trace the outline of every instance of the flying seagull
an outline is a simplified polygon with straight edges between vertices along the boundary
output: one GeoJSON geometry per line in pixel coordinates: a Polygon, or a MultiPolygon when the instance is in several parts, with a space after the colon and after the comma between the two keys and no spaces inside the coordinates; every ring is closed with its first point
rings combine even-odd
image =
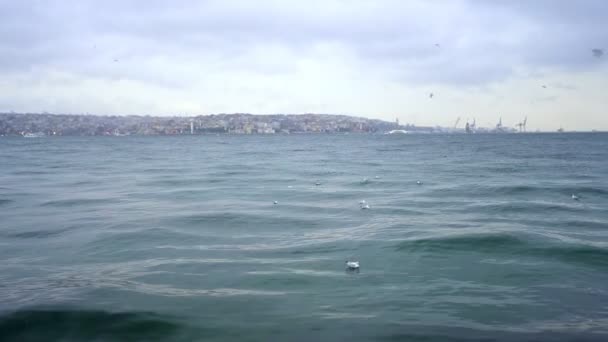
{"type": "Polygon", "coordinates": [[[438,43],[435,44],[436,47],[440,47],[440,44],[438,43]]]}
{"type": "Polygon", "coordinates": [[[432,93],[430,93],[429,96],[429,98],[433,98],[434,94],[432,93]]]}
{"type": "Polygon", "coordinates": [[[545,85],[541,85],[543,86],[541,87],[546,89],[548,87],[545,85]]]}
{"type": "Polygon", "coordinates": [[[604,53],[603,49],[595,48],[591,50],[594,57],[598,58],[602,57],[604,53]]]}

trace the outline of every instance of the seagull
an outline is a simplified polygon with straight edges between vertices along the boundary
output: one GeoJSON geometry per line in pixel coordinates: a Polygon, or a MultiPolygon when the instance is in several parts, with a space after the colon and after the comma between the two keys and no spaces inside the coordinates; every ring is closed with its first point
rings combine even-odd
{"type": "Polygon", "coordinates": [[[381,177],[376,175],[374,178],[374,179],[378,179],[381,177]]]}
{"type": "Polygon", "coordinates": [[[420,181],[416,181],[417,186],[418,185],[422,185],[423,183],[420,181]]]}
{"type": "Polygon", "coordinates": [[[347,269],[350,270],[358,270],[360,268],[360,264],[359,261],[346,261],[345,264],[347,269]]]}
{"type": "Polygon", "coordinates": [[[363,179],[362,182],[363,183],[368,183],[369,181],[369,180],[367,177],[363,179]]]}
{"type": "Polygon", "coordinates": [[[276,205],[277,203],[278,205],[278,200],[277,202],[276,200],[272,203],[276,205]]]}
{"type": "Polygon", "coordinates": [[[580,199],[577,195],[573,194],[572,193],[571,197],[573,200],[578,201],[580,199]]]}
{"type": "Polygon", "coordinates": [[[114,62],[118,62],[118,59],[114,59],[114,62]]]}
{"type": "Polygon", "coordinates": [[[362,200],[358,203],[360,204],[360,208],[363,210],[370,209],[370,207],[368,203],[364,200],[362,200]]]}
{"type": "Polygon", "coordinates": [[[321,184],[318,180],[315,184],[316,186],[320,186],[321,184]]]}
{"type": "Polygon", "coordinates": [[[543,86],[541,87],[546,89],[548,87],[545,85],[541,85],[543,86]]]}
{"type": "Polygon", "coordinates": [[[434,94],[432,93],[430,93],[429,96],[429,98],[433,98],[434,94]]]}
{"type": "Polygon", "coordinates": [[[440,44],[438,43],[435,44],[436,47],[440,47],[440,44]]]}

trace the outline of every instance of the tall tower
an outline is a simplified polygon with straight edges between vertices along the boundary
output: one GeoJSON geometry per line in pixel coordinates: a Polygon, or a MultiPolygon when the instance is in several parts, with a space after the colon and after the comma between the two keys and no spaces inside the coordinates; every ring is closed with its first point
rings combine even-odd
{"type": "Polygon", "coordinates": [[[399,125],[399,120],[398,116],[395,120],[396,129],[397,128],[399,128],[400,124],[399,125]]]}
{"type": "Polygon", "coordinates": [[[190,123],[190,132],[192,136],[194,133],[194,123],[192,120],[190,123]]]}

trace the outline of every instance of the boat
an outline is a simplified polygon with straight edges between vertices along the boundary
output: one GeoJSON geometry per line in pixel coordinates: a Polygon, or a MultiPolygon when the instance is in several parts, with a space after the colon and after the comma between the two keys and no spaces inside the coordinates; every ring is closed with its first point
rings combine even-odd
{"type": "Polygon", "coordinates": [[[387,134],[408,134],[409,132],[405,130],[391,130],[391,131],[384,133],[387,134]]]}
{"type": "Polygon", "coordinates": [[[44,137],[45,135],[45,134],[41,132],[37,132],[35,133],[24,133],[23,136],[25,138],[37,138],[44,137]]]}

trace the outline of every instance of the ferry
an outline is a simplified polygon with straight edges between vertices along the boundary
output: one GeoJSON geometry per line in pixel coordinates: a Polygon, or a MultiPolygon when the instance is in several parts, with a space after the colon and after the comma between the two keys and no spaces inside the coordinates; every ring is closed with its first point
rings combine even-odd
{"type": "Polygon", "coordinates": [[[24,133],[23,136],[25,138],[37,138],[44,137],[45,135],[45,134],[41,132],[36,132],[38,133],[24,133]]]}

